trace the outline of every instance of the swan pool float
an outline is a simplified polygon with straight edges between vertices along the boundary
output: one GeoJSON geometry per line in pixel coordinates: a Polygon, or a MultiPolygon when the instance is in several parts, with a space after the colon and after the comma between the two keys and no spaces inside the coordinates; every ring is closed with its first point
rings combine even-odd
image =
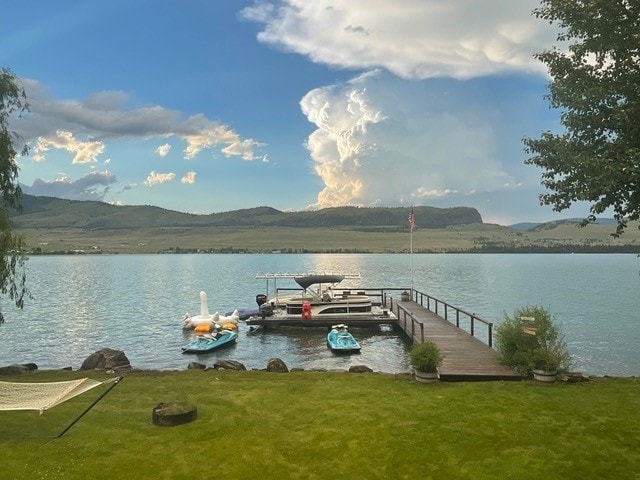
{"type": "Polygon", "coordinates": [[[200,314],[191,316],[187,311],[183,319],[183,329],[191,330],[192,329],[199,333],[205,333],[209,332],[217,325],[223,328],[233,330],[237,329],[237,325],[239,320],[239,314],[238,310],[234,310],[231,315],[224,316],[217,312],[210,314],[208,305],[206,292],[200,291],[200,314]]]}

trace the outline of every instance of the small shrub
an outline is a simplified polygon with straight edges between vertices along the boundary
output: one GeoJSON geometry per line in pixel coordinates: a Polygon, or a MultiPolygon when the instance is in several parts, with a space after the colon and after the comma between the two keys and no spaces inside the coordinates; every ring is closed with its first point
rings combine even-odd
{"type": "Polygon", "coordinates": [[[413,345],[410,352],[410,359],[411,363],[416,370],[423,372],[436,372],[438,367],[440,366],[444,358],[444,357],[439,348],[433,341],[426,341],[425,342],[413,345]]]}
{"type": "Polygon", "coordinates": [[[501,355],[503,363],[516,369],[520,375],[530,377],[535,369],[550,371],[570,369],[571,361],[565,342],[548,310],[542,307],[534,306],[525,306],[515,310],[512,317],[505,313],[502,323],[496,327],[495,338],[496,349],[501,355]],[[535,327],[535,334],[524,333],[526,327],[535,327]],[[531,322],[525,319],[535,317],[535,321],[531,322]]]}

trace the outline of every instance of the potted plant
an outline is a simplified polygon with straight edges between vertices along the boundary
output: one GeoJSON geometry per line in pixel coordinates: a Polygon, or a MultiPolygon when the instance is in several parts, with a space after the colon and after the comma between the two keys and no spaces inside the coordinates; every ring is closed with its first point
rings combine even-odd
{"type": "Polygon", "coordinates": [[[436,381],[438,377],[437,369],[442,363],[444,357],[438,346],[433,342],[428,340],[422,343],[416,344],[411,348],[410,355],[410,360],[413,367],[416,380],[425,383],[432,383],[436,381]]]}
{"type": "Polygon", "coordinates": [[[535,380],[546,382],[555,382],[559,370],[565,370],[568,365],[568,354],[565,352],[563,344],[555,343],[549,344],[545,343],[534,353],[534,368],[532,373],[535,380]]]}
{"type": "Polygon", "coordinates": [[[502,322],[496,329],[496,349],[501,355],[504,364],[512,367],[523,376],[542,381],[555,381],[558,371],[567,370],[572,362],[567,347],[559,330],[547,309],[534,306],[526,306],[515,310],[513,316],[505,315],[502,322]]]}

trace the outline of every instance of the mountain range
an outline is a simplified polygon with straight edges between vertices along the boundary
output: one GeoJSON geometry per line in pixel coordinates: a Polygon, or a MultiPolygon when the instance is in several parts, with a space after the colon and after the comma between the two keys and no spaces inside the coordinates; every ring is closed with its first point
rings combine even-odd
{"type": "MultiPolygon", "coordinates": [[[[22,196],[22,212],[12,212],[12,219],[16,228],[73,228],[89,230],[139,228],[178,227],[215,227],[244,226],[303,227],[307,228],[324,227],[395,228],[408,229],[408,218],[411,207],[339,207],[310,211],[285,212],[266,206],[203,215],[180,212],[147,205],[141,206],[118,206],[96,201],[82,201],[27,195],[22,196]]],[[[438,229],[453,226],[483,223],[481,215],[476,209],[468,207],[440,208],[424,206],[413,207],[416,228],[438,229]]]]}
{"type": "Polygon", "coordinates": [[[15,230],[24,235],[26,251],[32,254],[105,253],[258,253],[273,252],[300,253],[396,253],[410,250],[419,253],[479,253],[556,253],[560,252],[637,253],[640,243],[639,222],[633,222],[621,238],[611,238],[615,228],[609,219],[583,228],[577,228],[582,219],[569,219],[537,224],[524,223],[508,226],[484,223],[478,210],[468,207],[444,208],[426,207],[338,207],[312,211],[284,212],[267,206],[201,215],[180,212],[147,205],[135,206],[118,206],[96,201],[82,201],[23,195],[21,212],[10,212],[15,230]],[[409,215],[413,211],[416,228],[409,240],[409,215]]]}

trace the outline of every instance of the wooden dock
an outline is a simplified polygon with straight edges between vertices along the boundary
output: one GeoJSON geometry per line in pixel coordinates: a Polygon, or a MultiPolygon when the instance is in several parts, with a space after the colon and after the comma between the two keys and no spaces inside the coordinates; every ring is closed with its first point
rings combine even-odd
{"type": "MultiPolygon", "coordinates": [[[[414,343],[420,343],[426,340],[430,340],[437,344],[444,356],[443,363],[438,370],[440,381],[516,380],[520,380],[520,376],[512,369],[501,364],[499,353],[489,345],[423,305],[423,294],[413,291],[413,300],[408,300],[397,302],[390,299],[391,310],[398,316],[398,325],[414,343]]],[[[444,315],[448,316],[450,306],[435,300],[436,310],[444,304],[444,315]]],[[[476,327],[473,320],[480,320],[474,316],[469,323],[473,332],[476,327]]],[[[456,323],[460,323],[459,314],[461,310],[456,311],[456,323]]],[[[491,329],[489,331],[489,343],[491,343],[491,329]]],[[[429,307],[433,308],[433,302],[429,302],[429,307]]],[[[492,324],[487,324],[490,329],[492,324]]],[[[433,301],[433,297],[428,298],[433,301]]]]}
{"type": "Polygon", "coordinates": [[[285,320],[274,317],[261,318],[253,317],[247,320],[248,325],[268,328],[288,325],[302,327],[328,327],[333,324],[344,323],[350,326],[373,326],[381,324],[391,324],[402,330],[414,344],[429,340],[437,344],[444,355],[443,365],[438,369],[440,380],[451,381],[520,380],[520,376],[512,369],[501,364],[498,352],[493,349],[493,325],[475,315],[416,290],[397,288],[359,288],[357,293],[369,295],[375,304],[392,313],[388,318],[371,316],[358,319],[346,316],[342,318],[333,317],[328,320],[320,318],[303,319],[295,317],[285,320]]]}

